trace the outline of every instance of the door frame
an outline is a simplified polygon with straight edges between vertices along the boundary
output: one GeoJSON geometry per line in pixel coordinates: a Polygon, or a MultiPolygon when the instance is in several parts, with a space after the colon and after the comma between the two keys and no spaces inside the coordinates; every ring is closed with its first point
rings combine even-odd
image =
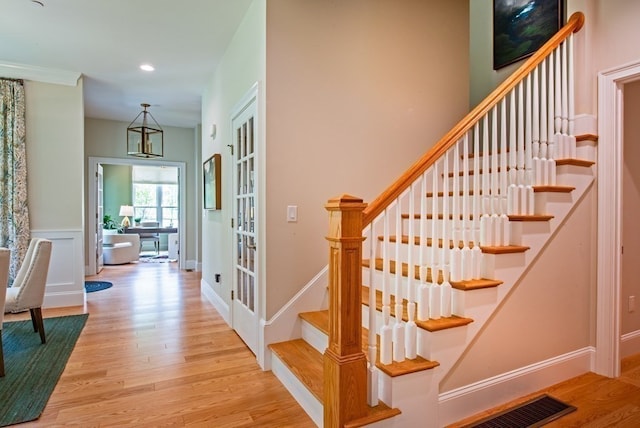
{"type": "MultiPolygon", "coordinates": [[[[265,294],[263,271],[264,252],[266,248],[263,230],[263,220],[264,212],[262,196],[264,191],[262,174],[263,168],[262,143],[264,137],[261,116],[262,108],[261,85],[257,81],[236,104],[231,110],[229,126],[230,126],[231,142],[233,149],[231,159],[232,166],[230,187],[231,203],[231,219],[236,218],[235,190],[234,186],[236,178],[235,155],[235,131],[233,123],[251,104],[255,103],[254,128],[254,177],[255,181],[254,190],[254,200],[256,217],[254,222],[256,241],[259,249],[255,253],[254,267],[255,271],[255,304],[254,308],[256,319],[256,357],[261,367],[264,360],[264,332],[262,326],[264,322],[265,306],[264,298],[265,294]]],[[[230,267],[232,274],[231,291],[235,290],[237,286],[237,278],[235,274],[237,249],[236,243],[235,228],[229,228],[232,255],[230,267]]],[[[234,328],[234,296],[229,305],[229,319],[231,327],[234,328]]]]}
{"type": "Polygon", "coordinates": [[[179,218],[180,220],[178,229],[179,237],[179,253],[178,268],[182,269],[186,266],[185,261],[186,253],[185,249],[186,217],[186,163],[175,161],[149,160],[142,161],[134,159],[120,158],[96,157],[89,157],[88,160],[88,217],[85,223],[87,232],[86,243],[87,241],[87,253],[91,255],[88,259],[88,267],[86,275],[96,275],[96,261],[94,255],[96,251],[94,237],[97,233],[95,220],[97,203],[96,198],[95,178],[97,173],[97,164],[126,165],[166,166],[178,168],[179,174],[179,218]]]}
{"type": "Polygon", "coordinates": [[[596,350],[594,369],[596,373],[610,377],[620,376],[620,329],[622,228],[622,184],[624,136],[624,127],[623,118],[624,84],[640,79],[640,62],[634,62],[598,73],[598,134],[599,139],[597,152],[598,160],[598,204],[597,259],[596,350]]]}

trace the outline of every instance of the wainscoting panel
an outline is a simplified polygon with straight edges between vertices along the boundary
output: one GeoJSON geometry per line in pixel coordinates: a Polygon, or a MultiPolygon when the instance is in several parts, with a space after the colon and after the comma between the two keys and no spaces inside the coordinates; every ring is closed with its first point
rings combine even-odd
{"type": "Polygon", "coordinates": [[[48,274],[45,294],[44,307],[56,307],[85,305],[84,276],[84,252],[83,247],[84,235],[82,230],[32,230],[32,237],[52,240],[52,251],[48,274]]]}

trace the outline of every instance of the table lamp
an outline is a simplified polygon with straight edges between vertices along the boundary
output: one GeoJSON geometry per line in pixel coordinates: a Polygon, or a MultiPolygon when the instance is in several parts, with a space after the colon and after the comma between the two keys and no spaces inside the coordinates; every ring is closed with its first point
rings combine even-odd
{"type": "Polygon", "coordinates": [[[133,216],[134,214],[134,210],[133,206],[127,205],[122,205],[120,208],[119,215],[124,217],[121,223],[122,228],[123,227],[129,227],[130,225],[130,221],[128,217],[129,216],[133,216]]]}

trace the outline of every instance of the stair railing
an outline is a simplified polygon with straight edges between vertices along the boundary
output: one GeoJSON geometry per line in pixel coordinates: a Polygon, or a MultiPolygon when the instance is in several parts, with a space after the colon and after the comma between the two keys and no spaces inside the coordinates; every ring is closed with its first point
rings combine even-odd
{"type": "MultiPolygon", "coordinates": [[[[510,222],[536,215],[533,186],[555,186],[555,159],[575,157],[573,81],[573,34],[583,26],[584,14],[577,12],[570,17],[567,24],[403,174],[363,211],[364,256],[369,258],[368,273],[362,277],[369,287],[368,350],[370,390],[377,385],[375,364],[377,352],[382,365],[419,355],[428,358],[429,346],[416,331],[416,322],[456,315],[460,306],[455,300],[453,289],[464,286],[465,282],[482,279],[482,249],[518,244],[510,233],[510,222]],[[381,299],[382,315],[379,323],[375,309],[381,299]],[[376,349],[376,333],[380,335],[380,350],[376,349]]],[[[353,282],[351,296],[360,296],[361,284],[353,282]]],[[[369,405],[377,404],[377,393],[369,392],[369,405]]]]}

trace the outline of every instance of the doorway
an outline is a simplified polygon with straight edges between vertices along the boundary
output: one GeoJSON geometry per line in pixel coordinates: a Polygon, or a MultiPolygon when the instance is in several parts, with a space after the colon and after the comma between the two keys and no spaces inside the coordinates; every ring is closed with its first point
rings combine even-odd
{"type": "MultiPolygon", "coordinates": [[[[130,159],[89,157],[89,177],[95,178],[88,180],[89,191],[88,220],[86,224],[88,240],[87,244],[88,264],[87,275],[97,274],[100,265],[99,254],[99,241],[102,234],[102,216],[99,199],[102,198],[103,191],[98,184],[99,171],[103,165],[172,167],[178,170],[178,199],[177,216],[180,220],[177,229],[179,242],[177,248],[185,249],[185,206],[186,202],[185,175],[186,166],[184,162],[158,161],[154,160],[142,161],[130,159]]],[[[184,269],[186,251],[182,250],[178,255],[178,269],[184,269]]]]}
{"type": "Polygon", "coordinates": [[[596,354],[594,372],[610,377],[618,377],[620,372],[621,308],[628,306],[622,304],[622,225],[623,203],[622,196],[623,174],[624,126],[624,99],[625,85],[640,79],[640,61],[599,73],[598,78],[598,128],[599,140],[597,153],[598,159],[598,258],[596,318],[596,354]]]}
{"type": "Polygon", "coordinates": [[[257,241],[257,185],[256,180],[258,176],[256,169],[257,165],[257,87],[255,87],[233,117],[232,122],[233,138],[232,155],[233,197],[233,247],[234,255],[232,299],[232,326],[254,354],[257,354],[259,330],[259,318],[258,311],[260,299],[260,290],[257,271],[257,256],[259,249],[257,241]]]}

